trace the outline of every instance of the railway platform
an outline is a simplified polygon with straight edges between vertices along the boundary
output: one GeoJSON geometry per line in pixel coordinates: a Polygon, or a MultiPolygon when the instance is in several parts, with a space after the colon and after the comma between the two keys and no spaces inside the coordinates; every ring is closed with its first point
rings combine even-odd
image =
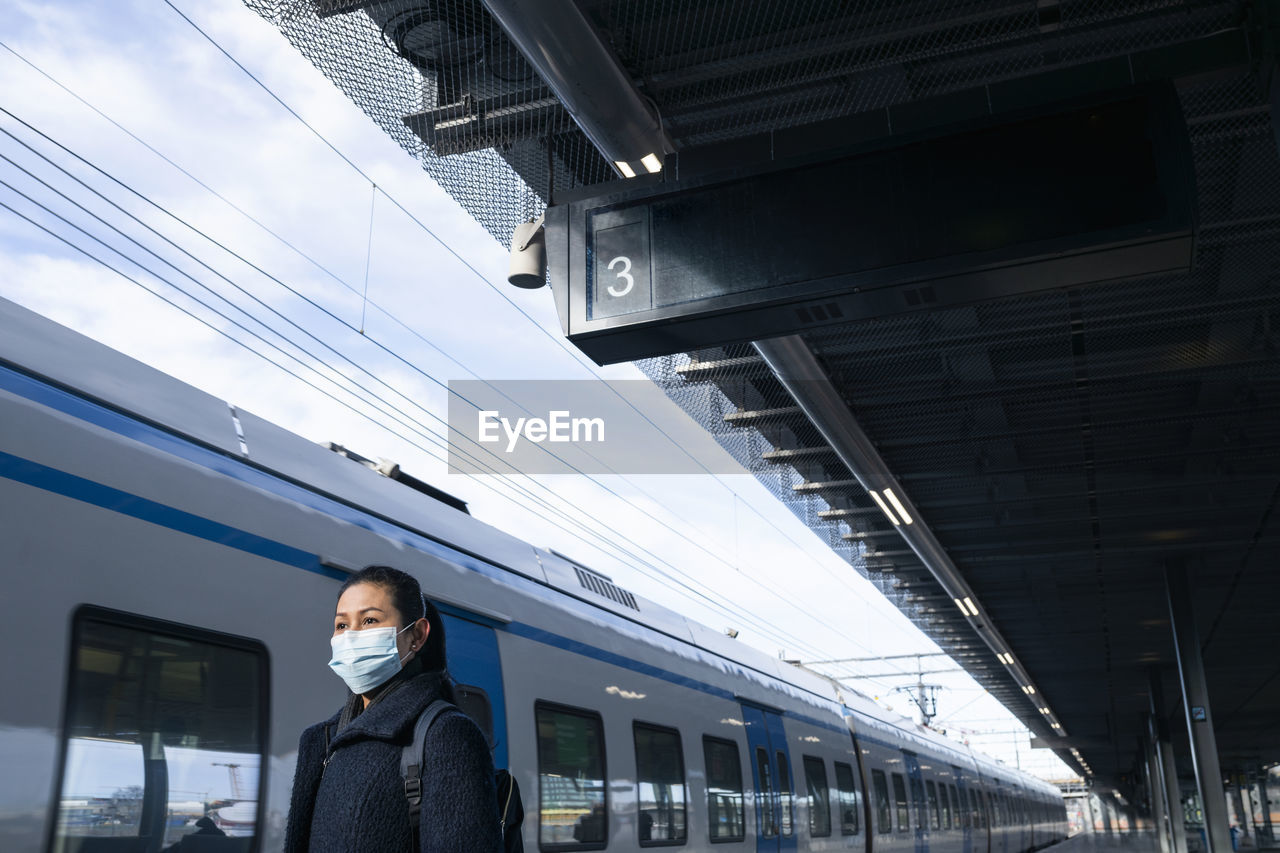
{"type": "Polygon", "coordinates": [[[1160,845],[1155,835],[1149,832],[1108,833],[1102,832],[1082,832],[1047,849],[1053,853],[1159,853],[1160,845]]]}

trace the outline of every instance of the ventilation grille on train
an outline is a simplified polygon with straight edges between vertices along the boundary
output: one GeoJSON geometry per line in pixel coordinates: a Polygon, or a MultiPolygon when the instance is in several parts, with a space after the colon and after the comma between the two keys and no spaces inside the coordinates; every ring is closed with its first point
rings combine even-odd
{"type": "Polygon", "coordinates": [[[581,586],[626,607],[639,611],[638,605],[633,594],[617,586],[607,577],[575,565],[574,568],[581,586]]]}

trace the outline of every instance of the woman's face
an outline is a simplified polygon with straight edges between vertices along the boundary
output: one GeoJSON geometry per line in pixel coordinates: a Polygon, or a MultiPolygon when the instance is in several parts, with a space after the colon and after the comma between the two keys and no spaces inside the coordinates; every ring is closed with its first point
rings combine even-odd
{"type": "MultiPolygon", "coordinates": [[[[390,627],[399,632],[405,627],[403,618],[394,604],[390,589],[374,583],[357,583],[343,592],[336,606],[333,632],[335,636],[349,630],[362,630],[368,628],[390,627]]],[[[396,639],[398,652],[403,662],[407,663],[412,654],[421,649],[429,633],[429,622],[421,618],[408,630],[398,634],[396,639]]]]}

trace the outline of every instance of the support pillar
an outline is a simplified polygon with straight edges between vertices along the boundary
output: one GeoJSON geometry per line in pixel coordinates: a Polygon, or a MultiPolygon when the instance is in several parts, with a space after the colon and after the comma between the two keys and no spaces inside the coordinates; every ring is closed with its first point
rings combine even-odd
{"type": "Polygon", "coordinates": [[[1261,769],[1258,784],[1258,799],[1263,819],[1259,847],[1275,845],[1276,840],[1271,819],[1271,796],[1268,785],[1268,773],[1266,769],[1261,769]]]}
{"type": "Polygon", "coordinates": [[[1153,667],[1149,672],[1150,722],[1153,728],[1152,737],[1159,772],[1165,796],[1165,809],[1168,823],[1166,828],[1173,853],[1187,853],[1185,814],[1182,802],[1181,784],[1177,772],[1167,715],[1164,704],[1164,691],[1160,669],[1153,667]]]}
{"type": "Polygon", "coordinates": [[[1143,742],[1148,795],[1150,803],[1153,826],[1159,845],[1160,853],[1173,853],[1171,835],[1167,822],[1167,795],[1163,782],[1161,769],[1158,764],[1155,742],[1156,728],[1150,714],[1146,718],[1147,725],[1143,742]]]}
{"type": "Polygon", "coordinates": [[[1208,853],[1232,853],[1229,825],[1219,760],[1197,629],[1195,625],[1188,570],[1185,565],[1171,564],[1166,569],[1166,583],[1183,699],[1197,784],[1204,809],[1208,853]]]}
{"type": "Polygon", "coordinates": [[[1239,833],[1238,848],[1253,847],[1253,833],[1251,828],[1252,818],[1252,809],[1247,794],[1243,789],[1243,779],[1237,777],[1232,780],[1230,787],[1234,801],[1233,806],[1237,816],[1239,827],[1239,833]]]}

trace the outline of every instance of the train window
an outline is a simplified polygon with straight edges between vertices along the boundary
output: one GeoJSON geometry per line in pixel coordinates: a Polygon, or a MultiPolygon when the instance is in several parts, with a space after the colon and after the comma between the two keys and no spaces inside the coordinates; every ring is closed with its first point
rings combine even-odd
{"type": "Polygon", "coordinates": [[[539,843],[542,850],[575,849],[602,849],[608,836],[607,789],[605,771],[605,752],[602,720],[596,712],[540,703],[535,706],[537,737],[540,809],[539,843]]]}
{"type": "Polygon", "coordinates": [[[926,782],[926,789],[930,808],[931,820],[931,828],[937,830],[941,828],[941,814],[937,790],[934,782],[930,780],[926,782]]]}
{"type": "Polygon", "coordinates": [[[636,722],[634,726],[639,810],[639,839],[641,846],[683,844],[687,840],[686,819],[686,790],[681,739],[678,731],[636,722]]]}
{"type": "Polygon", "coordinates": [[[710,838],[713,842],[740,841],[745,838],[742,775],[737,744],[705,735],[703,741],[706,770],[710,838]]]}
{"type": "Polygon", "coordinates": [[[809,824],[809,832],[812,837],[825,837],[831,835],[831,815],[829,789],[824,762],[820,757],[804,756],[803,762],[808,800],[809,824]]]}
{"type": "Polygon", "coordinates": [[[982,827],[977,795],[974,789],[970,788],[968,791],[969,807],[969,818],[966,825],[975,829],[981,829],[982,827]]]}
{"type": "Polygon", "coordinates": [[[949,801],[952,805],[952,813],[949,822],[949,826],[956,828],[961,828],[961,817],[964,810],[959,797],[957,789],[955,785],[949,785],[950,797],[949,801]]]}
{"type": "Polygon", "coordinates": [[[756,749],[756,758],[760,789],[757,793],[757,809],[761,836],[769,838],[776,836],[778,832],[774,807],[773,791],[769,758],[766,750],[762,747],[756,749]]]}
{"type": "Polygon", "coordinates": [[[894,800],[896,808],[897,831],[904,832],[909,831],[909,809],[905,781],[903,775],[898,773],[892,773],[894,800]]]}
{"type": "Polygon", "coordinates": [[[858,831],[858,805],[854,774],[850,765],[836,761],[834,765],[838,797],[840,822],[842,835],[856,835],[858,831]]]}
{"type": "Polygon", "coordinates": [[[879,833],[886,834],[892,832],[891,815],[891,807],[886,778],[884,772],[879,770],[873,770],[872,775],[877,813],[877,828],[879,833]]]}
{"type": "Polygon", "coordinates": [[[776,754],[778,787],[781,810],[781,836],[793,836],[793,821],[794,799],[787,756],[779,750],[776,754]]]}
{"type": "Polygon", "coordinates": [[[939,788],[940,802],[942,812],[941,819],[941,824],[943,829],[952,829],[952,812],[951,801],[948,795],[948,786],[944,783],[939,783],[938,788],[939,788]]]}
{"type": "Polygon", "coordinates": [[[926,808],[924,796],[924,788],[920,776],[912,776],[909,780],[915,816],[915,827],[919,829],[926,828],[928,819],[926,815],[926,808]]]}
{"type": "Polygon", "coordinates": [[[224,849],[249,850],[257,833],[269,690],[267,651],[259,642],[87,606],[75,612],[65,720],[65,749],[60,775],[60,799],[53,850],[152,849],[174,846],[209,822],[223,837],[224,849]]]}

